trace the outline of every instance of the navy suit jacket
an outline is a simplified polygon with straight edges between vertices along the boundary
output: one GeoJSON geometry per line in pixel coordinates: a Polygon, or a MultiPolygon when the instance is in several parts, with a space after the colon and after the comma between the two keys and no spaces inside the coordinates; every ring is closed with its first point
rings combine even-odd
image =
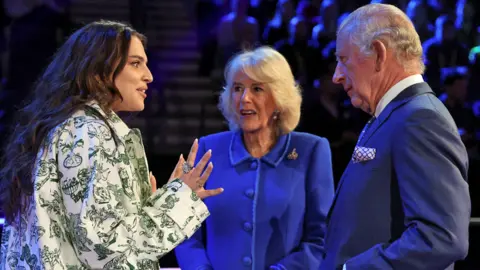
{"type": "Polygon", "coordinates": [[[177,259],[182,270],[217,269],[221,270],[254,269],[286,269],[291,270],[318,269],[324,254],[324,238],[326,217],[334,197],[334,185],[329,144],[327,140],[310,134],[294,132],[281,136],[270,152],[262,158],[253,158],[245,149],[240,132],[224,132],[201,138],[199,143],[198,160],[208,149],[212,149],[213,172],[206,184],[207,189],[223,187],[225,192],[217,196],[204,200],[211,214],[199,231],[176,248],[177,259]],[[295,152],[297,157],[291,154],[295,152]]]}
{"type": "Polygon", "coordinates": [[[467,180],[468,159],[466,150],[459,136],[456,125],[446,108],[435,96],[427,83],[420,83],[409,87],[402,92],[384,109],[365,134],[359,145],[376,149],[376,157],[372,160],[349,164],[342,177],[327,222],[326,255],[320,268],[325,270],[340,269],[345,262],[347,270],[370,269],[420,270],[453,269],[453,263],[466,257],[468,248],[468,232],[470,216],[470,201],[467,180]]]}

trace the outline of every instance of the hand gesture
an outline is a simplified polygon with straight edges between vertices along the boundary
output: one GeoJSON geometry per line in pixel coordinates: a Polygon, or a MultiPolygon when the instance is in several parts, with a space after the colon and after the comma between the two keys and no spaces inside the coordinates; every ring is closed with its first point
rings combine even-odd
{"type": "Polygon", "coordinates": [[[202,158],[198,163],[196,167],[193,167],[196,157],[198,149],[198,139],[196,139],[193,144],[190,151],[186,161],[184,160],[183,155],[181,155],[173,172],[169,180],[170,181],[174,179],[179,178],[186,184],[202,199],[212,196],[218,195],[223,192],[223,188],[219,188],[212,190],[205,190],[204,186],[213,169],[213,164],[209,162],[211,155],[211,150],[207,151],[202,158]],[[205,170],[205,165],[207,167],[205,170]]]}

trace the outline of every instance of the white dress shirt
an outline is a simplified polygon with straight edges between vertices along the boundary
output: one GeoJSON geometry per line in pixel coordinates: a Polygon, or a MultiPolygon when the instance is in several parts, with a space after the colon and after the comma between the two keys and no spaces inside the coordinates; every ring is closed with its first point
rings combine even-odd
{"type": "Polygon", "coordinates": [[[419,83],[424,82],[422,75],[418,74],[416,74],[405,78],[397,83],[387,91],[383,97],[380,100],[376,107],[375,113],[375,117],[378,117],[380,114],[391,101],[395,98],[403,91],[410,86],[419,83]]]}

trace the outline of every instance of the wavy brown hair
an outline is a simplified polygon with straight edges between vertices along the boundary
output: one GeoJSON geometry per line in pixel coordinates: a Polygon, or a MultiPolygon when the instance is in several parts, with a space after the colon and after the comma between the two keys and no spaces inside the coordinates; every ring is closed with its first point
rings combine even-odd
{"type": "Polygon", "coordinates": [[[41,77],[36,81],[30,100],[25,107],[17,112],[17,121],[4,150],[3,167],[0,173],[0,201],[8,223],[13,222],[20,212],[25,210],[28,206],[28,198],[32,195],[34,190],[33,175],[37,153],[49,132],[77,111],[83,108],[89,101],[96,100],[104,111],[110,114],[112,102],[122,98],[114,83],[115,78],[125,66],[132,37],[138,37],[145,46],[146,38],[130,27],[122,23],[102,20],[88,24],[75,32],[68,39],[59,49],[41,77]]]}

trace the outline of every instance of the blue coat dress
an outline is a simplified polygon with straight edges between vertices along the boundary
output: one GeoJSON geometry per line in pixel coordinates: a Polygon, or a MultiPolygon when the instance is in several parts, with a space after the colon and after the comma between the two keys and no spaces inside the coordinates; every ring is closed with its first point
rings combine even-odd
{"type": "Polygon", "coordinates": [[[207,189],[224,187],[224,193],[218,196],[207,198],[205,202],[211,214],[207,219],[202,229],[189,239],[176,248],[176,254],[180,267],[184,270],[217,269],[221,270],[268,269],[318,269],[325,252],[324,247],[325,220],[334,196],[334,184],[333,180],[330,148],[327,140],[310,134],[294,132],[281,136],[271,151],[262,158],[254,158],[247,151],[243,143],[241,132],[223,132],[200,138],[197,160],[208,150],[212,150],[213,171],[206,185],[207,189]]]}

